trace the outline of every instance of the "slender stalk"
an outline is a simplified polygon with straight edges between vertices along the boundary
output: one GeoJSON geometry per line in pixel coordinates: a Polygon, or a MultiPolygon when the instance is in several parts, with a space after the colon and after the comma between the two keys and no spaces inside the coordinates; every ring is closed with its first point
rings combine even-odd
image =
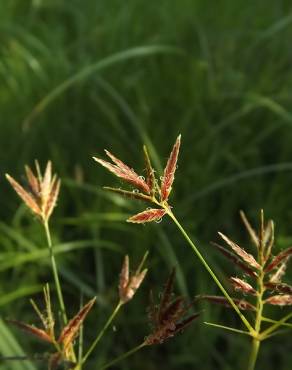
{"type": "MultiPolygon", "coordinates": [[[[78,349],[78,365],[76,369],[74,370],[82,370],[82,362],[83,352],[84,328],[83,323],[80,328],[79,338],[78,349]]],[[[81,295],[80,304],[80,310],[83,306],[83,295],[81,295]]]]}
{"type": "Polygon", "coordinates": [[[143,341],[143,343],[125,353],[113,360],[106,364],[102,366],[101,366],[100,370],[102,370],[106,369],[111,366],[112,366],[128,357],[129,356],[133,354],[139,350],[146,346],[146,345],[143,341]]]}
{"type": "Polygon", "coordinates": [[[58,298],[63,324],[66,325],[68,321],[67,318],[63,296],[59,279],[58,271],[56,262],[54,254],[53,248],[50,231],[48,222],[47,221],[43,223],[45,230],[48,245],[50,256],[52,269],[58,298]]]}
{"type": "Polygon", "coordinates": [[[261,336],[262,340],[266,338],[265,337],[274,331],[280,326],[282,325],[288,320],[292,317],[292,313],[290,313],[284,317],[280,320],[275,323],[275,324],[271,326],[267,329],[261,333],[261,336]]]}
{"type": "Polygon", "coordinates": [[[252,343],[252,347],[249,359],[248,369],[246,370],[254,370],[259,350],[260,345],[260,341],[256,338],[253,338],[252,343]]]}
{"type": "Polygon", "coordinates": [[[122,301],[119,301],[112,313],[106,322],[104,326],[101,330],[83,358],[82,361],[83,365],[85,363],[87,359],[95,348],[98,343],[112,322],[119,311],[122,305],[123,305],[122,301]]]}
{"type": "Polygon", "coordinates": [[[167,207],[165,207],[166,210],[168,214],[177,226],[197,256],[201,262],[213,279],[221,291],[229,302],[240,318],[244,324],[251,334],[254,334],[254,329],[245,317],[241,312],[232,299],[221,283],[200,252],[188,235],[186,231],[185,231],[183,227],[176,218],[172,211],[167,207]]]}
{"type": "Polygon", "coordinates": [[[257,293],[258,291],[257,298],[256,309],[255,328],[256,334],[252,341],[252,345],[249,360],[248,370],[254,370],[255,368],[261,341],[260,334],[262,318],[264,302],[263,301],[263,296],[265,291],[264,280],[265,274],[263,268],[265,261],[264,257],[263,234],[264,230],[263,223],[263,213],[261,213],[261,224],[259,240],[258,253],[258,261],[260,264],[261,268],[258,274],[257,283],[257,293]]]}
{"type": "MultiPolygon", "coordinates": [[[[269,323],[278,324],[279,321],[271,319],[266,317],[262,317],[262,321],[269,322],[269,323]]],[[[290,328],[292,328],[292,324],[287,323],[283,322],[285,323],[282,323],[279,325],[284,326],[290,328]]]]}
{"type": "Polygon", "coordinates": [[[250,335],[250,332],[249,331],[245,331],[230,327],[219,324],[208,322],[204,322],[204,324],[218,328],[230,331],[241,334],[250,335]]]}

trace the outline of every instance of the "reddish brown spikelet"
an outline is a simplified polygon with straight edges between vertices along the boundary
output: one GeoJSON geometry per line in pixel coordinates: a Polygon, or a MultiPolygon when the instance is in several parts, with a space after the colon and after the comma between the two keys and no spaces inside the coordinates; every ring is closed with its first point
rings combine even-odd
{"type": "Polygon", "coordinates": [[[25,168],[26,176],[29,184],[34,194],[34,195],[38,196],[40,192],[41,191],[39,182],[37,178],[32,171],[29,166],[26,165],[25,168]]]}
{"type": "Polygon", "coordinates": [[[155,172],[152,166],[149,154],[148,153],[147,147],[144,145],[143,147],[145,163],[146,167],[146,182],[149,187],[151,194],[154,194],[155,192],[155,183],[156,181],[155,176],[155,172]]]}
{"type": "Polygon", "coordinates": [[[185,315],[190,308],[190,305],[186,306],[184,298],[180,297],[172,299],[172,290],[175,272],[173,269],[167,281],[158,307],[154,305],[153,298],[151,293],[151,298],[149,314],[149,318],[153,327],[153,331],[145,340],[144,344],[147,345],[161,344],[166,340],[172,337],[189,325],[193,320],[199,316],[198,314],[194,314],[184,319],[185,315]]]}
{"type": "Polygon", "coordinates": [[[257,235],[253,228],[251,226],[248,220],[243,211],[240,211],[240,215],[245,226],[249,234],[252,241],[258,249],[259,244],[259,240],[257,235]]]}
{"type": "Polygon", "coordinates": [[[113,155],[113,154],[106,150],[105,149],[106,155],[116,164],[112,164],[99,158],[95,157],[92,158],[113,173],[118,177],[122,178],[124,181],[129,183],[135,186],[144,192],[144,193],[148,194],[150,193],[150,189],[149,187],[143,178],[138,175],[134,170],[129,167],[124,163],[113,155]]]}
{"type": "Polygon", "coordinates": [[[45,207],[45,213],[47,218],[49,218],[51,215],[54,208],[55,208],[59,193],[60,189],[61,181],[60,179],[56,179],[56,177],[54,177],[53,180],[51,187],[50,193],[49,193],[45,207]]]}
{"type": "Polygon", "coordinates": [[[259,263],[258,263],[252,255],[248,253],[242,248],[232,241],[226,236],[223,233],[219,232],[218,233],[221,237],[232,249],[237,255],[241,257],[243,261],[247,263],[250,266],[259,269],[260,267],[259,263]]]}
{"type": "Polygon", "coordinates": [[[149,222],[160,220],[166,213],[166,210],[162,209],[156,209],[152,208],[139,213],[131,217],[127,220],[127,222],[136,223],[140,223],[138,224],[149,222]]]}
{"type": "Polygon", "coordinates": [[[247,274],[252,277],[257,277],[257,273],[254,271],[241,260],[234,254],[222,246],[217,243],[213,242],[211,244],[217,248],[221,253],[240,268],[247,274]]]}
{"type": "Polygon", "coordinates": [[[265,269],[266,274],[267,273],[271,271],[275,268],[284,260],[285,260],[292,255],[292,247],[291,247],[287,249],[278,254],[272,261],[265,269]]]}
{"type": "Polygon", "coordinates": [[[12,324],[20,329],[33,336],[43,341],[51,343],[53,342],[53,339],[43,330],[19,321],[15,320],[5,320],[9,323],[12,324]]]}
{"type": "Polygon", "coordinates": [[[52,171],[52,165],[51,161],[48,161],[46,167],[44,175],[42,181],[40,181],[41,192],[40,190],[40,192],[44,203],[46,204],[49,196],[50,194],[51,189],[52,171]]]}
{"type": "Polygon", "coordinates": [[[60,335],[58,341],[58,343],[62,344],[65,350],[70,346],[75,338],[78,334],[80,328],[84,320],[91,309],[97,298],[93,298],[86,304],[70,322],[65,326],[60,335]]]}
{"type": "Polygon", "coordinates": [[[265,249],[264,251],[265,257],[265,261],[267,261],[270,257],[273,245],[274,245],[274,223],[271,219],[268,223],[266,228],[264,234],[263,244],[265,249]]]}
{"type": "Polygon", "coordinates": [[[140,200],[148,202],[151,201],[151,197],[140,192],[133,192],[122,189],[109,187],[104,187],[104,189],[108,190],[114,193],[127,197],[127,198],[140,200]]]}
{"type": "Polygon", "coordinates": [[[181,135],[179,135],[174,145],[171,153],[168,160],[165,168],[161,185],[161,201],[167,201],[171,191],[173,182],[174,182],[174,177],[176,169],[179,152],[181,140],[181,135]]]}
{"type": "Polygon", "coordinates": [[[27,206],[29,208],[36,214],[40,216],[41,214],[41,210],[37,202],[34,198],[32,194],[25,190],[24,189],[17,181],[13,179],[10,175],[6,174],[6,177],[9,182],[16,192],[24,202],[27,206]]]}
{"type": "Polygon", "coordinates": [[[122,269],[120,274],[119,285],[119,292],[120,296],[122,296],[128,284],[129,280],[129,257],[130,256],[126,255],[123,262],[122,269]]]}
{"type": "Polygon", "coordinates": [[[177,333],[181,331],[191,324],[195,319],[199,317],[199,313],[195,313],[197,314],[194,314],[185,319],[176,325],[175,333],[177,333]]]}
{"type": "Polygon", "coordinates": [[[163,318],[163,313],[171,300],[171,298],[173,287],[175,275],[175,270],[173,267],[172,271],[169,276],[166,283],[162,294],[161,301],[159,307],[158,320],[160,320],[160,322],[163,318]]]}
{"type": "Polygon", "coordinates": [[[284,294],[286,295],[278,295],[272,296],[266,299],[265,302],[266,303],[273,305],[283,306],[292,305],[292,295],[288,294],[284,294]]]}
{"type": "Polygon", "coordinates": [[[243,292],[244,293],[253,294],[251,295],[256,295],[257,293],[256,291],[251,285],[244,281],[236,277],[231,277],[230,279],[235,290],[238,290],[243,292]]]}
{"type": "MultiPolygon", "coordinates": [[[[226,307],[231,308],[232,307],[230,303],[226,298],[222,296],[205,295],[201,295],[196,298],[201,299],[207,300],[213,303],[222,305],[226,307]]],[[[232,298],[232,299],[239,309],[244,310],[256,310],[256,307],[251,304],[245,300],[232,298]]]]}
{"type": "MultiPolygon", "coordinates": [[[[144,271],[137,270],[136,273],[131,276],[130,277],[129,270],[129,258],[126,254],[120,275],[119,286],[119,295],[120,299],[123,304],[131,300],[142,283],[146,275],[147,271],[147,269],[142,270],[144,271]]],[[[140,265],[140,268],[142,268],[142,265],[140,265]]],[[[143,262],[145,259],[144,257],[143,262]]]]}
{"type": "Polygon", "coordinates": [[[176,297],[172,302],[168,304],[169,305],[163,308],[165,309],[161,311],[159,319],[161,323],[162,322],[175,321],[179,319],[185,311],[184,304],[185,306],[185,299],[182,297],[176,297]]]}
{"type": "Polygon", "coordinates": [[[277,269],[275,273],[271,276],[269,281],[273,283],[277,283],[281,282],[282,278],[284,275],[286,271],[287,266],[287,262],[289,257],[287,257],[285,261],[281,263],[279,267],[277,269]]]}
{"type": "Polygon", "coordinates": [[[267,282],[266,284],[265,282],[265,287],[274,291],[286,294],[292,294],[292,286],[289,285],[284,283],[279,283],[267,282]]]}

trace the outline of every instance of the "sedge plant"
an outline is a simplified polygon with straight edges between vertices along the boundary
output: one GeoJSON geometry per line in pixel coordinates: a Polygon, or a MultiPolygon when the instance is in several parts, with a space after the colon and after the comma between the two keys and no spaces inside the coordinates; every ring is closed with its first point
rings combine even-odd
{"type": "MultiPolygon", "coordinates": [[[[40,309],[33,299],[31,303],[41,323],[42,327],[29,324],[18,320],[10,319],[6,321],[42,342],[49,344],[49,352],[27,356],[2,358],[2,360],[21,360],[44,361],[48,364],[48,370],[56,370],[61,367],[66,369],[83,370],[90,356],[117,315],[123,305],[132,300],[137,290],[142,283],[147,273],[147,268],[143,268],[148,252],[144,256],[138,267],[134,272],[130,273],[129,255],[125,256],[119,279],[118,292],[118,302],[105,324],[98,332],[96,337],[83,356],[83,347],[79,351],[77,357],[74,346],[75,339],[82,336],[81,332],[84,321],[97,299],[93,298],[81,308],[79,312],[68,322],[65,305],[49,226],[49,219],[57,202],[60,188],[60,180],[56,175],[52,175],[52,164],[49,160],[43,175],[40,169],[39,163],[35,161],[36,173],[32,171],[30,167],[25,167],[28,189],[24,187],[8,174],[6,176],[11,185],[26,205],[40,221],[45,231],[48,244],[50,259],[59,306],[59,311],[62,321],[59,335],[56,335],[56,325],[50,293],[49,284],[44,285],[44,311],[40,309]]],[[[149,310],[149,319],[152,324],[152,331],[139,345],[116,358],[101,366],[102,370],[110,367],[144,347],[162,343],[188,327],[199,314],[186,315],[192,305],[186,303],[185,299],[181,297],[174,298],[172,292],[175,273],[173,269],[166,283],[159,306],[155,306],[152,301],[149,310]]]]}
{"type": "Polygon", "coordinates": [[[130,217],[127,221],[131,223],[142,224],[160,220],[167,215],[178,228],[195,254],[220,290],[223,295],[218,297],[210,296],[204,296],[204,298],[232,307],[241,320],[244,326],[244,330],[218,325],[222,328],[248,335],[252,340],[252,347],[247,370],[254,370],[261,342],[271,336],[277,333],[278,328],[282,326],[291,327],[287,322],[292,316],[291,312],[278,321],[263,317],[263,309],[265,304],[283,305],[292,305],[291,287],[278,281],[282,275],[289,257],[292,253],[291,247],[273,258],[272,249],[274,238],[272,220],[265,229],[262,215],[259,236],[253,230],[243,214],[243,219],[252,238],[257,247],[258,255],[256,259],[221,233],[220,235],[232,249],[233,254],[222,247],[218,248],[234,262],[256,279],[256,288],[238,278],[233,278],[232,282],[235,287],[255,296],[256,301],[255,306],[245,300],[231,297],[212,269],[203,255],[191,239],[186,231],[175,215],[172,207],[169,202],[169,198],[172,188],[176,171],[181,141],[180,134],[175,142],[165,167],[163,175],[157,180],[146,146],[144,146],[145,177],[140,175],[106,149],[105,154],[112,162],[96,157],[92,158],[122,180],[134,188],[130,190],[105,186],[105,189],[129,198],[139,200],[150,204],[153,206],[130,217]],[[246,318],[245,310],[252,310],[255,314],[255,320],[251,321],[246,318]],[[279,294],[265,298],[265,293],[271,290],[275,290],[275,284],[277,285],[279,294]],[[261,325],[264,320],[269,325],[263,332],[261,325]],[[278,268],[274,276],[269,274],[278,268]]]}

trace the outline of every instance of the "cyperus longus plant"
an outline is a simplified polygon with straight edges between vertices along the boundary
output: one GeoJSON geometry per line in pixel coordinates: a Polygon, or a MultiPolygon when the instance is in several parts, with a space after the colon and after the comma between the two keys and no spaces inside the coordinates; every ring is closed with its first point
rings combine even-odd
{"type": "MultiPolygon", "coordinates": [[[[246,301],[232,298],[217,277],[197,247],[190,238],[181,224],[174,215],[173,208],[169,203],[169,198],[174,181],[181,141],[181,136],[179,135],[173,147],[161,178],[157,179],[146,147],[144,145],[145,176],[140,176],[131,168],[106,149],[105,152],[112,162],[106,161],[100,158],[94,157],[94,160],[134,188],[130,190],[110,187],[104,187],[108,190],[129,198],[136,199],[152,204],[153,206],[131,217],[126,221],[141,224],[159,220],[168,215],[179,229],[199,259],[221,291],[224,296],[212,298],[233,308],[240,318],[246,330],[231,329],[235,331],[244,333],[252,337],[252,348],[248,370],[254,369],[260,342],[275,333],[280,325],[291,326],[285,322],[292,316],[291,312],[279,321],[268,320],[273,324],[261,333],[261,322],[266,319],[262,317],[263,304],[291,304],[291,291],[287,285],[281,285],[282,289],[286,289],[284,294],[278,294],[264,299],[264,293],[270,289],[275,289],[275,280],[264,281],[270,272],[280,265],[278,275],[283,271],[285,260],[291,253],[291,248],[279,255],[270,265],[266,265],[271,257],[271,252],[273,241],[273,225],[271,221],[267,230],[261,229],[261,233],[258,237],[248,225],[248,229],[258,246],[258,261],[222,234],[221,235],[230,245],[237,256],[224,249],[225,254],[257,279],[257,288],[255,289],[243,280],[236,278],[232,279],[233,285],[240,289],[245,289],[256,296],[256,307],[246,301]],[[250,322],[242,311],[253,308],[257,315],[254,323],[250,322]],[[269,243],[268,247],[264,246],[264,242],[269,243]],[[268,233],[269,229],[270,237],[267,238],[268,233]]],[[[278,281],[278,289],[281,289],[278,281]]]]}
{"type": "Polygon", "coordinates": [[[29,166],[25,166],[26,178],[28,186],[27,190],[12,177],[6,173],[6,177],[16,192],[30,210],[37,216],[44,228],[50,255],[52,269],[62,317],[63,325],[67,324],[67,319],[65,307],[58,271],[57,265],[54,253],[49,225],[49,221],[56,204],[59,194],[61,181],[58,178],[56,174],[52,175],[52,165],[51,161],[48,161],[44,173],[42,175],[38,161],[35,161],[36,175],[29,166]]]}
{"type": "Polygon", "coordinates": [[[42,324],[42,328],[37,327],[17,320],[7,320],[9,323],[14,325],[23,331],[36,338],[40,341],[49,344],[53,352],[37,356],[32,356],[32,359],[46,361],[48,364],[48,370],[55,370],[62,366],[67,369],[76,369],[76,358],[73,349],[73,343],[80,333],[80,328],[82,324],[95,302],[95,298],[91,299],[88,303],[84,305],[76,315],[63,328],[58,336],[56,336],[55,323],[54,315],[52,309],[49,286],[48,283],[44,288],[44,295],[45,307],[44,314],[42,311],[32,299],[31,303],[38,317],[42,324]]]}
{"type": "MultiPolygon", "coordinates": [[[[140,344],[116,359],[101,367],[101,370],[106,369],[136,352],[144,347],[160,344],[173,337],[177,334],[181,332],[191,324],[199,315],[198,313],[188,314],[193,305],[186,302],[185,298],[180,296],[176,297],[173,293],[173,289],[175,274],[175,269],[173,269],[168,278],[160,297],[160,301],[158,305],[155,304],[152,291],[150,291],[150,304],[148,310],[148,317],[151,328],[151,332],[140,344]]],[[[125,284],[126,290],[125,289],[126,297],[121,290],[121,285],[123,285],[124,275],[127,270],[127,263],[125,259],[125,263],[122,270],[120,278],[120,299],[125,296],[126,302],[132,294],[131,281],[127,279],[130,283],[125,284]]]]}
{"type": "MultiPolygon", "coordinates": [[[[280,327],[292,328],[292,324],[285,323],[292,315],[284,316],[282,320],[276,321],[270,318],[264,317],[264,309],[266,305],[271,305],[283,307],[292,305],[292,286],[285,284],[282,280],[286,271],[288,261],[292,253],[292,247],[285,249],[276,255],[273,255],[274,239],[274,223],[270,219],[265,226],[263,210],[261,212],[259,232],[257,232],[252,228],[244,213],[240,211],[241,217],[245,225],[251,240],[254,245],[255,253],[251,254],[244,249],[221,232],[218,233],[231,250],[227,249],[223,246],[217,243],[212,243],[216,248],[242,272],[243,277],[230,277],[230,282],[234,290],[245,297],[233,299],[241,310],[250,310],[254,317],[254,324],[253,322],[254,333],[220,325],[211,323],[206,324],[252,336],[252,349],[249,360],[248,369],[254,369],[258,354],[261,342],[272,336],[276,335],[280,327]],[[263,328],[263,324],[272,323],[273,325],[263,328]]],[[[219,296],[201,295],[199,298],[208,300],[213,303],[219,304],[230,307],[230,304],[225,297],[219,296]]]]}

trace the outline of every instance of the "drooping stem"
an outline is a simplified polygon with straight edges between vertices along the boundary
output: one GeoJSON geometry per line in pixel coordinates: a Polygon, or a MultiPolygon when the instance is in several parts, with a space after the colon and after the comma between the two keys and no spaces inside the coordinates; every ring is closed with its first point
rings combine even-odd
{"type": "Polygon", "coordinates": [[[200,261],[211,276],[214,281],[217,285],[228,301],[233,308],[236,312],[244,324],[251,334],[254,334],[254,329],[245,317],[241,312],[234,302],[213,271],[203,256],[190,238],[187,233],[183,227],[179,222],[169,207],[165,207],[166,210],[168,214],[177,226],[199,259],[200,261]]]}
{"type": "Polygon", "coordinates": [[[54,254],[53,248],[50,231],[48,222],[47,221],[43,223],[45,224],[44,225],[50,256],[51,264],[54,280],[58,298],[59,304],[60,307],[62,320],[64,325],[66,325],[68,321],[67,318],[63,296],[59,278],[57,266],[54,254]]]}
{"type": "Polygon", "coordinates": [[[100,370],[102,370],[106,369],[111,366],[112,366],[128,357],[129,356],[133,354],[141,349],[147,345],[143,342],[143,343],[137,346],[125,353],[113,360],[106,364],[102,366],[101,366],[100,370]]]}
{"type": "Polygon", "coordinates": [[[96,338],[90,347],[87,352],[84,356],[82,360],[82,363],[85,363],[87,359],[95,348],[98,343],[116,316],[120,309],[123,304],[122,301],[119,301],[112,313],[101,330],[98,334],[96,338]]]}

